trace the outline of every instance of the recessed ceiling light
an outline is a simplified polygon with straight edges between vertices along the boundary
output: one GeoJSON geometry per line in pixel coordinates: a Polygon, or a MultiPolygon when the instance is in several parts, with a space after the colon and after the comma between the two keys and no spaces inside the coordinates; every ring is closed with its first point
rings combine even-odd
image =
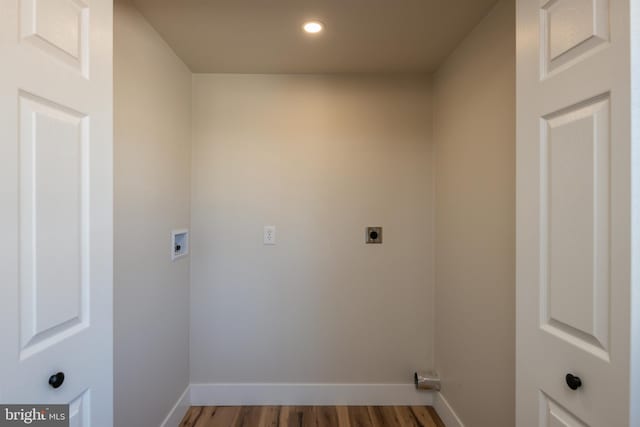
{"type": "Polygon", "coordinates": [[[315,34],[319,33],[323,30],[324,26],[321,22],[317,21],[309,21],[304,23],[303,27],[304,31],[310,34],[315,34]]]}

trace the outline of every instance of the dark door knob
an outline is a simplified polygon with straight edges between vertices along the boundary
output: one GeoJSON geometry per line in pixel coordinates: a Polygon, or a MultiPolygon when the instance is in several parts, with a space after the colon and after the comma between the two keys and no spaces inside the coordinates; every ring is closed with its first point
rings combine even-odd
{"type": "Polygon", "coordinates": [[[567,385],[571,390],[576,390],[582,386],[582,382],[580,378],[569,373],[565,377],[567,385]]]}
{"type": "Polygon", "coordinates": [[[63,372],[58,372],[57,374],[51,375],[48,381],[49,385],[55,389],[59,388],[63,383],[65,378],[65,376],[63,372]]]}

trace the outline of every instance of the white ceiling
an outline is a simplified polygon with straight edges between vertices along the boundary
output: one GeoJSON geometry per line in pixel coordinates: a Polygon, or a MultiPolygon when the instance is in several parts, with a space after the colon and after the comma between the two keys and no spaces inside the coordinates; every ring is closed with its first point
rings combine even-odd
{"type": "Polygon", "coordinates": [[[488,12],[496,0],[133,0],[139,9],[193,72],[248,73],[322,73],[345,72],[431,72],[439,64],[488,12]],[[317,18],[327,26],[321,35],[309,36],[300,29],[304,21],[317,18]]]}

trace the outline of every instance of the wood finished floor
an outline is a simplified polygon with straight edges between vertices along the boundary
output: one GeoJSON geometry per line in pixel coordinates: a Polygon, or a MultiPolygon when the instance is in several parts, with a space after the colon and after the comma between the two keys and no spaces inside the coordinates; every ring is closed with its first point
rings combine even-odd
{"type": "Polygon", "coordinates": [[[194,406],[189,409],[179,427],[445,427],[433,408],[420,406],[282,406],[194,406]]]}

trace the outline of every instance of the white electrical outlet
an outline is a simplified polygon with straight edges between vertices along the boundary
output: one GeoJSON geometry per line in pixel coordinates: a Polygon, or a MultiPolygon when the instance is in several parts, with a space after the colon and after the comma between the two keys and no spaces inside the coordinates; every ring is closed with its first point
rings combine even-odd
{"type": "Polygon", "coordinates": [[[264,229],[264,244],[267,245],[275,245],[276,243],[276,227],[274,226],[265,226],[264,229]]]}

